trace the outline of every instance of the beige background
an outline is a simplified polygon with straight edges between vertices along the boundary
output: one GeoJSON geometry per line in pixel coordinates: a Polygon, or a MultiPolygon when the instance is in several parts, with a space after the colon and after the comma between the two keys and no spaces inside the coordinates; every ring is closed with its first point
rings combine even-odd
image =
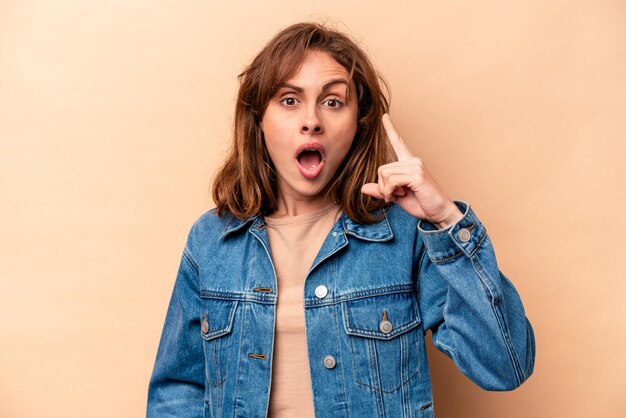
{"type": "Polygon", "coordinates": [[[626,4],[623,0],[502,2],[498,1],[312,1],[215,2],[211,1],[1,1],[0,15],[0,417],[138,417],[144,415],[147,385],[182,248],[191,223],[212,205],[207,187],[228,143],[238,73],[275,31],[299,20],[326,19],[355,35],[392,87],[392,114],[398,129],[452,197],[468,200],[488,227],[503,271],[515,281],[536,331],[538,353],[534,375],[517,392],[491,394],[475,387],[440,353],[430,350],[438,417],[626,417],[626,330],[625,193],[626,175],[626,4]]]}

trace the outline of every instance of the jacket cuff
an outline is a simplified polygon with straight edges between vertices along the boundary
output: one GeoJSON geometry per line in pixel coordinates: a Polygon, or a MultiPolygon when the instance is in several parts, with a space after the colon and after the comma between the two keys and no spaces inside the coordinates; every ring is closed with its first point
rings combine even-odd
{"type": "Polygon", "coordinates": [[[417,227],[422,238],[426,246],[430,259],[434,262],[444,262],[463,254],[470,256],[477,250],[486,236],[486,230],[471,208],[469,204],[463,201],[454,201],[458,208],[463,212],[463,216],[454,224],[444,229],[438,229],[431,222],[424,220],[420,220],[417,227]]]}

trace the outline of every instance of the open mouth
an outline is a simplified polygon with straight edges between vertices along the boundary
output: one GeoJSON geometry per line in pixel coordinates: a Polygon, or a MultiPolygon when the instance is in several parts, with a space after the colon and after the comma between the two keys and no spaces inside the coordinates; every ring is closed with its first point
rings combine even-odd
{"type": "Polygon", "coordinates": [[[297,157],[299,163],[305,168],[310,169],[314,169],[320,164],[322,160],[322,154],[317,150],[310,149],[312,150],[305,150],[300,153],[297,157]]]}
{"type": "Polygon", "coordinates": [[[324,164],[325,158],[324,148],[319,144],[313,143],[311,144],[304,144],[298,148],[296,155],[297,165],[302,175],[308,178],[314,178],[318,176],[324,164]]]}

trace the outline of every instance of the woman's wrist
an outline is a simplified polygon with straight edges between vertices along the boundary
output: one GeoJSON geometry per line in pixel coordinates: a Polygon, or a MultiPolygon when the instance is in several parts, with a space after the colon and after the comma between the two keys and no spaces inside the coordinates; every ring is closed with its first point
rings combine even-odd
{"type": "Polygon", "coordinates": [[[444,220],[436,223],[434,221],[433,224],[439,229],[445,229],[453,225],[459,221],[462,218],[463,214],[457,206],[452,202],[448,215],[446,216],[444,220]]]}

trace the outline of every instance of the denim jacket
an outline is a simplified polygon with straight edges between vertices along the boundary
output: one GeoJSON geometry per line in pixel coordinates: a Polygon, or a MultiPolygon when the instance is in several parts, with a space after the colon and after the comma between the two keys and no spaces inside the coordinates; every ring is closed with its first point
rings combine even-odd
{"type": "MultiPolygon", "coordinates": [[[[370,225],[357,224],[343,213],[327,236],[306,277],[303,292],[306,335],[314,406],[316,417],[434,417],[431,385],[423,335],[431,329],[435,346],[451,358],[467,377],[486,390],[510,390],[519,386],[533,371],[535,349],[533,332],[516,289],[498,269],[493,248],[484,226],[465,202],[455,202],[464,214],[456,224],[438,231],[433,224],[416,219],[394,204],[384,211],[381,221],[370,225]]],[[[165,322],[148,395],[148,417],[266,417],[271,385],[277,283],[263,216],[242,220],[230,216],[220,217],[210,210],[193,225],[187,240],[165,322]]]]}

